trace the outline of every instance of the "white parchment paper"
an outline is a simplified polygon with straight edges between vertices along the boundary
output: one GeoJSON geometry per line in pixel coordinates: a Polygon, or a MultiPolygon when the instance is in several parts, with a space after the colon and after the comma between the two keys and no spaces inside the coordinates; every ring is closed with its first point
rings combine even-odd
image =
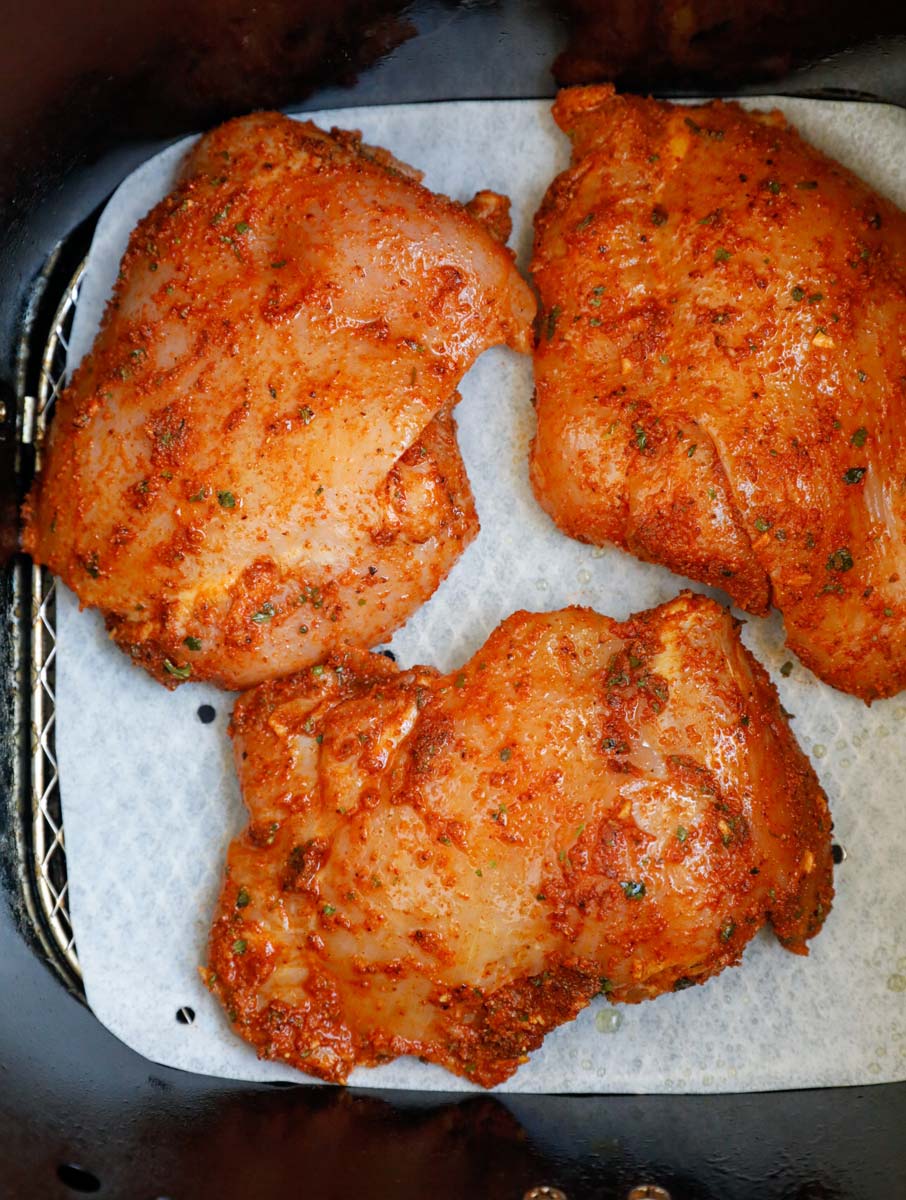
{"type": "MultiPolygon", "coordinates": [[[[838,839],[849,855],[838,871],[836,905],[808,960],[789,955],[765,930],[749,945],[743,965],[698,988],[617,1010],[598,1000],[573,1023],[554,1032],[504,1089],[512,1091],[712,1092],[855,1084],[906,1079],[906,695],[868,707],[819,683],[798,663],[785,679],[782,625],[777,617],[748,620],[744,639],[770,670],[831,801],[838,839]]],[[[73,596],[62,588],[58,604],[57,737],[74,930],[89,1002],[99,1019],[127,1044],[152,1059],[175,1067],[248,1080],[307,1079],[285,1066],[262,1062],[234,1033],[198,978],[227,844],[245,822],[226,732],[232,697],[200,684],[167,693],[108,642],[97,613],[79,613],[73,596]],[[186,1004],[197,1013],[192,1025],[178,1024],[175,1012],[186,1004]],[[203,724],[196,713],[202,703],[216,708],[214,723],[203,724]]],[[[506,350],[488,352],[463,381],[458,417],[462,450],[477,501],[483,531],[436,594],[392,641],[402,665],[426,662],[448,671],[461,664],[511,611],[585,604],[618,618],[673,597],[684,581],[612,549],[595,550],[560,535],[531,499],[526,456],[533,428],[531,363],[506,350]]],[[[485,186],[511,195],[520,263],[528,262],[532,215],[551,177],[568,163],[568,145],[553,125],[547,101],[453,103],[341,110],[313,115],[320,124],[362,129],[366,138],[426,171],[426,185],[463,200],[485,186]]],[[[808,138],[906,207],[906,112],[883,106],[833,102],[777,100],[808,138]]],[[[143,165],[116,192],[96,229],[71,341],[71,367],[89,350],[131,228],[169,189],[190,138],[143,165]]],[[[472,1086],[437,1067],[406,1059],[352,1075],[356,1085],[471,1091],[472,1086]]]]}

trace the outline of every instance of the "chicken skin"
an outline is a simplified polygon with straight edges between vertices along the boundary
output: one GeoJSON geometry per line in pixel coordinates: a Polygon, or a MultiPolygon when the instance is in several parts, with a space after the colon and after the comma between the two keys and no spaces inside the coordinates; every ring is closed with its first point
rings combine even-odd
{"type": "Polygon", "coordinates": [[[780,608],[791,648],[822,680],[871,702],[906,685],[906,215],[802,140],[777,113],[747,113],[732,103],[685,107],[622,95],[604,86],[562,92],[553,115],[573,141],[573,165],[553,182],[537,214],[533,270],[543,306],[535,359],[538,431],[531,454],[531,477],[537,499],[564,532],[585,542],[610,543],[727,592],[740,607],[759,615],[780,608]]]}
{"type": "Polygon", "coordinates": [[[287,679],[263,684],[238,699],[231,732],[250,825],[232,844],[210,943],[206,981],[222,1002],[236,1031],[269,1057],[330,1081],[344,1081],[353,1067],[415,1054],[488,1087],[508,1078],[551,1029],[570,1019],[603,990],[613,1002],[636,1002],[698,983],[739,962],[746,943],[767,920],[790,951],[805,954],[833,899],[830,822],[825,796],[790,731],[767,674],[744,648],[730,613],[706,597],[687,594],[621,624],[580,607],[548,614],[517,613],[505,621],[461,671],[443,677],[427,667],[401,671],[385,657],[351,650],[287,679]]]}
{"type": "Polygon", "coordinates": [[[503,242],[509,233],[508,201],[483,192],[467,208],[424,189],[418,173],[343,131],[326,132],[272,113],[231,121],[202,138],[189,155],[180,184],[134,230],[98,340],[59,401],[42,473],[26,506],[25,547],[72,587],[82,604],[102,609],[113,639],[159,680],[171,687],[190,677],[236,689],[308,665],[339,644],[366,646],[381,641],[431,595],[478,529],[451,415],[458,380],[482,351],[499,342],[527,351],[535,303],[503,242]]]}

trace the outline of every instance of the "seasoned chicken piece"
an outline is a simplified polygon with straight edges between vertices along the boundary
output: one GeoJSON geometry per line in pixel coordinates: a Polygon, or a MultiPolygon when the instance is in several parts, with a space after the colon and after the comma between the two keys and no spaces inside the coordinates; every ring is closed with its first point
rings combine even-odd
{"type": "Polygon", "coordinates": [[[267,1056],[331,1081],[344,1081],[352,1068],[412,1053],[489,1087],[509,1077],[549,1030],[573,1017],[602,990],[612,1001],[635,1002],[699,983],[739,960],[747,941],[769,920],[787,948],[802,954],[828,912],[833,892],[829,813],[818,780],[793,738],[767,675],[742,645],[733,618],[711,599],[688,594],[620,624],[585,608],[546,614],[517,613],[505,621],[463,669],[445,677],[426,667],[401,672],[385,657],[350,651],[286,680],[264,684],[239,698],[233,717],[234,754],[251,823],[230,847],[225,880],[211,937],[207,982],[223,1003],[237,1032],[267,1056]]]}
{"type": "Polygon", "coordinates": [[[808,145],[775,113],[747,113],[731,103],[684,107],[615,94],[608,86],[562,92],[553,107],[556,120],[573,140],[573,165],[553,182],[537,215],[533,273],[544,306],[535,358],[538,430],[530,461],[535,496],[564,532],[587,542],[608,542],[726,591],[739,606],[762,615],[774,604],[783,614],[790,646],[821,679],[870,701],[906,685],[906,215],[808,145]]]}
{"type": "Polygon", "coordinates": [[[331,134],[273,113],[232,121],[202,138],[188,158],[180,185],[133,232],[97,343],[60,399],[41,476],[26,506],[25,547],[75,591],[82,604],[103,609],[113,639],[170,687],[189,677],[236,688],[305,666],[339,644],[369,645],[382,640],[432,594],[479,527],[450,417],[458,380],[479,353],[498,342],[527,350],[534,302],[502,241],[509,232],[506,199],[482,192],[468,209],[421,187],[418,173],[341,130],[331,134]]]}

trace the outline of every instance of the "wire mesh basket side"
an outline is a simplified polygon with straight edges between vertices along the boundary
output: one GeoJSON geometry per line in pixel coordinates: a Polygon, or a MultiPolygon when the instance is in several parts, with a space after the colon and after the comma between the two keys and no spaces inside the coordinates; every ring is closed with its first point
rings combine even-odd
{"type": "MultiPolygon", "coordinates": [[[[54,943],[76,978],[82,977],[69,913],[66,856],[55,741],[56,635],[56,580],[45,567],[31,566],[31,712],[32,802],[31,853],[37,899],[54,943]]],[[[56,399],[64,386],[70,334],[85,262],[77,268],[55,312],[41,361],[31,435],[34,444],[36,467],[40,468],[44,440],[56,399]]]]}

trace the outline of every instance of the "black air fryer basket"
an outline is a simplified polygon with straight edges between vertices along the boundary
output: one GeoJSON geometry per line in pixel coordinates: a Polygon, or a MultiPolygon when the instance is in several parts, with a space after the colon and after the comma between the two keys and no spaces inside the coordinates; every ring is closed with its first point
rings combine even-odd
{"type": "MultiPolygon", "coordinates": [[[[136,165],[177,137],[254,108],[310,109],[404,102],[423,102],[428,122],[432,100],[552,97],[557,84],[615,80],[619,88],[668,96],[782,94],[906,104],[906,8],[901,2],[854,6],[835,0],[566,1],[520,0],[262,0],[55,3],[4,6],[0,111],[0,503],[2,507],[0,574],[0,996],[1,1197],[28,1200],[92,1193],[124,1200],[284,1197],[385,1200],[557,1200],[693,1200],[830,1200],[906,1198],[906,1084],[733,1096],[480,1096],[235,1083],[160,1067],[126,1048],[98,1022],[85,1003],[67,906],[66,862],[54,745],[54,582],[19,552],[19,506],[35,470],[35,450],[60,381],[81,267],[99,212],[115,187],[136,165]]],[[[179,1009],[173,1020],[191,1024],[192,1009],[179,1009]]]]}

